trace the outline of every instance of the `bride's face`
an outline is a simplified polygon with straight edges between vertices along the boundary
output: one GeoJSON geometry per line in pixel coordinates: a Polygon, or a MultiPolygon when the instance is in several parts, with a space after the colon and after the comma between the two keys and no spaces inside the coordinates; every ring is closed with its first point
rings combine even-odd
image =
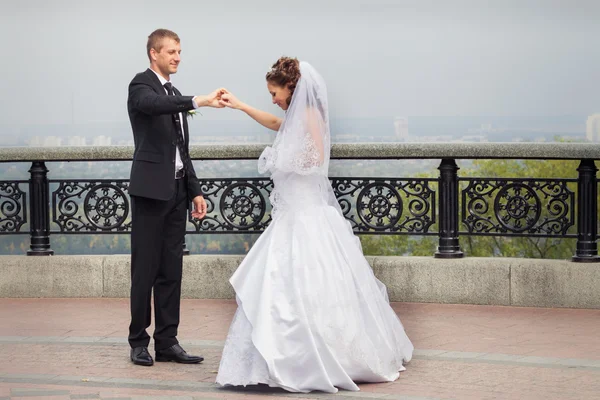
{"type": "Polygon", "coordinates": [[[288,109],[289,105],[287,101],[291,97],[291,92],[288,87],[283,87],[267,82],[268,90],[272,97],[272,102],[277,105],[284,110],[288,109]]]}

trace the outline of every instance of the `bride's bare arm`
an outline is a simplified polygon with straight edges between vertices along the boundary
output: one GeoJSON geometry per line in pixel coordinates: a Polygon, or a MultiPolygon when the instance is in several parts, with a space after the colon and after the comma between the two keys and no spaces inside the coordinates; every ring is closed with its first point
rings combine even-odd
{"type": "Polygon", "coordinates": [[[282,122],[282,119],[276,116],[264,111],[257,109],[246,104],[243,104],[240,110],[244,112],[256,121],[267,128],[276,131],[278,131],[282,122]]]}
{"type": "Polygon", "coordinates": [[[244,112],[260,124],[271,130],[278,131],[283,119],[269,113],[250,106],[238,100],[234,95],[227,91],[221,95],[221,99],[219,103],[224,106],[240,110],[244,112]]]}

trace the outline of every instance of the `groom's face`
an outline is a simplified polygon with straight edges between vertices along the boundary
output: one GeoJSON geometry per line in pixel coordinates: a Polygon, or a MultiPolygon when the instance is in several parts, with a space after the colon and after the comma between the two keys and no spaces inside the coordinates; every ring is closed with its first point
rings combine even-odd
{"type": "Polygon", "coordinates": [[[173,39],[165,38],[159,47],[160,51],[153,50],[153,58],[157,67],[163,74],[168,75],[176,73],[181,60],[180,56],[181,50],[180,44],[173,39]]]}

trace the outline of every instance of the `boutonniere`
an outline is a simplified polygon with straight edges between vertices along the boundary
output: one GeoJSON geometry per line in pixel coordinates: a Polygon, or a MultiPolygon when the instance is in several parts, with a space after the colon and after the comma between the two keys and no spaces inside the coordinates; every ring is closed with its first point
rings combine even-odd
{"type": "Polygon", "coordinates": [[[196,116],[196,114],[200,114],[202,117],[202,115],[199,111],[195,110],[190,110],[187,112],[187,116],[193,119],[194,116],[196,116]]]}

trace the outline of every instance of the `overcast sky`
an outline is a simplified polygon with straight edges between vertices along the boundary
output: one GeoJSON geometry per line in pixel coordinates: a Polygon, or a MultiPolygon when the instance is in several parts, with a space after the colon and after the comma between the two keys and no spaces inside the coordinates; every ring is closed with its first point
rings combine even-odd
{"type": "MultiPolygon", "coordinates": [[[[281,55],[295,56],[316,66],[328,83],[331,114],[338,117],[486,115],[586,115],[600,111],[600,0],[490,0],[368,0],[222,1],[87,0],[1,1],[0,25],[3,41],[1,72],[0,125],[75,123],[127,121],[126,105],[127,85],[135,74],[148,68],[145,46],[148,34],[159,26],[176,31],[182,39],[182,63],[172,82],[185,94],[203,94],[223,85],[244,101],[275,113],[281,113],[271,103],[263,77],[272,63],[281,55]]],[[[232,110],[205,110],[205,119],[239,119],[245,116],[232,110]]]]}

